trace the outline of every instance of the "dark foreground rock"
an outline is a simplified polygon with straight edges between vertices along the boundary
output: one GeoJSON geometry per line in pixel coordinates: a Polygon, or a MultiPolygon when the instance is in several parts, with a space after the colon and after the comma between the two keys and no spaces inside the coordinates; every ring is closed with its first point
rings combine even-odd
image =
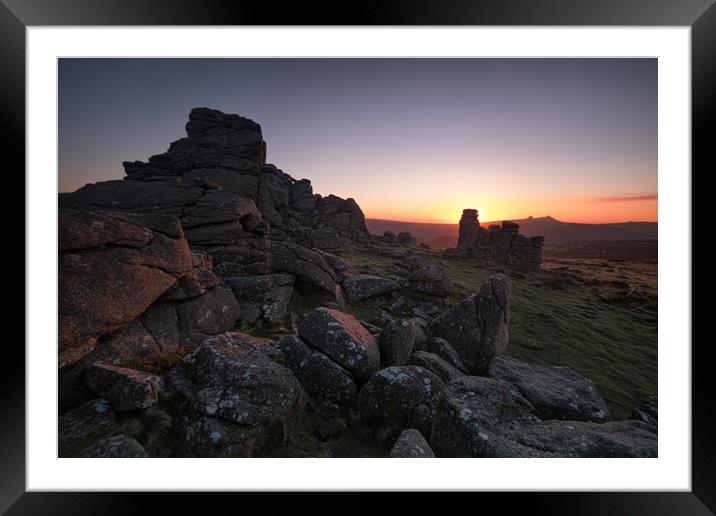
{"type": "Polygon", "coordinates": [[[408,428],[414,428],[428,436],[435,408],[436,397],[444,387],[444,382],[436,375],[427,369],[416,366],[394,366],[378,371],[360,391],[358,403],[359,411],[363,420],[376,430],[379,438],[386,438],[408,428]]]}
{"type": "Polygon", "coordinates": [[[93,399],[60,416],[58,423],[58,442],[59,456],[67,456],[73,453],[77,448],[87,444],[90,440],[107,434],[115,426],[116,420],[115,412],[107,400],[99,399],[93,399]]]}
{"type": "Polygon", "coordinates": [[[435,456],[429,445],[423,436],[418,430],[412,429],[407,429],[402,432],[396,441],[390,453],[390,458],[434,458],[435,456]]]}
{"type": "Polygon", "coordinates": [[[602,422],[608,421],[610,417],[606,404],[599,395],[593,382],[566,367],[529,364],[518,360],[506,357],[495,357],[488,368],[490,377],[510,383],[533,405],[538,416],[542,419],[555,419],[602,422]]]}
{"type": "Polygon", "coordinates": [[[414,349],[417,335],[414,325],[405,320],[393,320],[386,325],[381,332],[379,338],[381,361],[382,367],[401,365],[405,365],[414,349]]]}
{"type": "Polygon", "coordinates": [[[486,374],[489,363],[495,355],[501,354],[506,348],[509,337],[508,327],[510,318],[509,303],[510,289],[505,275],[497,274],[488,279],[478,292],[452,307],[431,322],[428,328],[432,336],[444,339],[452,345],[470,372],[482,375],[486,374]]]}
{"type": "Polygon", "coordinates": [[[298,330],[300,335],[307,343],[321,351],[350,373],[357,381],[365,381],[380,366],[380,352],[375,337],[357,320],[351,315],[335,310],[327,308],[317,308],[312,311],[299,323],[298,330]]]}
{"type": "Polygon", "coordinates": [[[172,370],[169,375],[170,388],[180,396],[174,409],[176,416],[176,432],[181,453],[190,456],[227,457],[251,457],[261,450],[282,445],[287,418],[294,412],[300,394],[300,384],[291,371],[277,361],[277,352],[271,342],[238,332],[230,332],[207,339],[184,359],[182,365],[172,370]]]}
{"type": "Polygon", "coordinates": [[[408,365],[416,365],[428,369],[434,373],[446,383],[465,375],[465,374],[434,353],[430,353],[425,351],[415,351],[410,357],[408,361],[408,365]]]}
{"type": "Polygon", "coordinates": [[[467,375],[468,371],[460,357],[450,343],[443,339],[436,337],[427,342],[427,349],[428,351],[437,355],[454,367],[467,375]]]}
{"type": "Polygon", "coordinates": [[[148,454],[141,444],[134,439],[123,435],[118,435],[112,437],[100,440],[90,445],[78,452],[75,456],[82,458],[147,458],[148,454]]]}
{"type": "Polygon", "coordinates": [[[439,396],[430,441],[431,446],[438,457],[644,457],[657,456],[657,436],[653,427],[636,421],[599,423],[575,421],[540,421],[535,414],[535,408],[510,384],[490,378],[465,376],[450,383],[439,396]]]}
{"type": "Polygon", "coordinates": [[[159,392],[163,387],[163,382],[161,378],[153,374],[128,368],[115,366],[107,364],[96,363],[85,372],[86,382],[95,393],[110,401],[113,407],[119,411],[125,411],[149,408],[157,403],[159,392]]]}
{"type": "Polygon", "coordinates": [[[336,362],[323,353],[307,344],[297,335],[290,335],[280,338],[275,347],[283,353],[285,365],[293,371],[310,398],[310,402],[318,413],[328,418],[337,417],[346,409],[354,404],[357,393],[355,381],[351,374],[343,368],[336,362]]]}

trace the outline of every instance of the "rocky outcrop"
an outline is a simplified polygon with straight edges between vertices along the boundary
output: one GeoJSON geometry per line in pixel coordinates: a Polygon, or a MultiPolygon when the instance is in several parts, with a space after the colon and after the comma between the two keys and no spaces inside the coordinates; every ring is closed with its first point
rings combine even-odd
{"type": "Polygon", "coordinates": [[[657,436],[653,427],[637,421],[625,421],[601,423],[557,420],[541,421],[535,414],[535,408],[512,385],[495,379],[471,376],[464,376],[448,384],[438,399],[430,441],[431,446],[437,457],[654,457],[657,453],[657,436]]]}
{"type": "Polygon", "coordinates": [[[306,237],[306,232],[299,236],[300,230],[307,230],[312,246],[334,250],[342,248],[341,239],[367,242],[369,238],[363,213],[353,199],[344,199],[331,195],[324,197],[313,193],[310,181],[306,179],[296,180],[276,167],[266,163],[266,146],[260,125],[246,118],[206,108],[195,108],[190,113],[186,127],[187,137],[171,143],[167,151],[150,157],[146,162],[134,161],[123,163],[128,185],[121,186],[114,182],[100,183],[83,188],[65,198],[65,202],[87,204],[102,208],[112,206],[123,211],[146,210],[169,212],[181,217],[190,242],[209,247],[230,245],[240,233],[246,238],[264,222],[272,227],[272,239],[297,241],[306,237]],[[116,199],[107,199],[102,193],[112,193],[116,199]],[[313,236],[312,231],[324,232],[313,236]]]}
{"type": "Polygon", "coordinates": [[[488,279],[478,292],[452,307],[432,321],[429,326],[430,335],[441,338],[451,344],[468,370],[474,374],[487,374],[487,369],[491,359],[505,350],[509,337],[508,327],[510,318],[509,303],[510,289],[505,275],[497,274],[488,279]]]}
{"type": "Polygon", "coordinates": [[[392,458],[434,458],[435,456],[428,443],[420,432],[414,429],[407,429],[402,432],[396,441],[392,448],[389,456],[392,458]]]}
{"type": "Polygon", "coordinates": [[[358,321],[351,315],[328,308],[322,308],[313,309],[299,324],[297,329],[301,337],[310,345],[325,354],[347,371],[357,380],[361,382],[369,378],[378,368],[380,364],[380,352],[375,337],[358,321]]]}
{"type": "Polygon", "coordinates": [[[488,229],[481,227],[478,218],[478,211],[474,209],[464,209],[459,224],[459,234],[457,248],[457,255],[481,258],[507,264],[520,269],[539,269],[542,261],[542,250],[544,243],[544,237],[539,236],[529,237],[519,234],[519,225],[509,221],[503,221],[501,225],[490,225],[488,229]]]}
{"type": "Polygon", "coordinates": [[[534,406],[536,414],[542,419],[558,419],[601,422],[611,419],[605,403],[599,395],[593,382],[566,367],[529,364],[518,360],[506,357],[494,357],[489,366],[490,377],[510,383],[534,406]]]}
{"type": "Polygon", "coordinates": [[[352,302],[358,302],[368,298],[387,294],[399,288],[399,284],[390,279],[368,274],[352,274],[343,281],[342,286],[348,300],[352,302]]]}

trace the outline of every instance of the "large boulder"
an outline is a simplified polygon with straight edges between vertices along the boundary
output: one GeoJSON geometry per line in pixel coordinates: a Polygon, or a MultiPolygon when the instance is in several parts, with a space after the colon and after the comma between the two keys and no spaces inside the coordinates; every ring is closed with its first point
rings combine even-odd
{"type": "Polygon", "coordinates": [[[380,351],[375,338],[360,322],[350,315],[333,309],[321,307],[313,310],[298,324],[298,332],[305,341],[321,351],[350,373],[357,381],[362,382],[366,380],[380,367],[380,351]]]}
{"type": "Polygon", "coordinates": [[[452,307],[432,321],[428,327],[432,336],[442,338],[452,345],[470,372],[482,375],[486,374],[489,363],[495,355],[501,354],[505,350],[509,338],[508,327],[510,318],[509,301],[510,289],[505,275],[497,274],[489,278],[478,292],[452,307]]]}
{"type": "Polygon", "coordinates": [[[512,441],[506,436],[511,426],[524,424],[536,419],[533,414],[534,408],[510,385],[491,378],[464,376],[448,384],[438,398],[430,441],[431,447],[438,457],[503,457],[522,456],[526,457],[550,455],[512,441]]]}
{"type": "Polygon", "coordinates": [[[230,332],[206,339],[193,351],[184,357],[182,367],[187,377],[193,384],[192,404],[194,409],[209,416],[219,417],[238,424],[264,424],[289,413],[296,404],[300,388],[298,380],[289,369],[274,361],[271,355],[272,343],[264,339],[260,339],[238,332],[230,332]]]}
{"type": "Polygon", "coordinates": [[[175,218],[172,226],[171,219],[143,218],[143,225],[125,213],[99,213],[71,210],[59,210],[59,247],[58,292],[59,366],[63,367],[76,362],[95,347],[98,337],[110,333],[136,318],[183,276],[192,273],[192,259],[189,247],[175,218]],[[165,231],[149,229],[148,225],[165,231]]]}
{"type": "Polygon", "coordinates": [[[489,376],[512,384],[535,408],[537,415],[542,419],[555,419],[603,422],[610,420],[610,415],[605,403],[598,393],[595,385],[592,381],[565,367],[531,364],[507,357],[495,357],[489,365],[489,376]]]}
{"type": "Polygon", "coordinates": [[[229,333],[205,339],[203,343],[184,358],[184,363],[168,372],[168,390],[174,394],[175,429],[179,453],[183,456],[214,457],[253,457],[262,450],[283,445],[285,435],[284,427],[296,409],[301,386],[291,371],[279,362],[280,354],[269,340],[257,338],[238,332],[229,333]]]}
{"type": "Polygon", "coordinates": [[[318,288],[332,293],[336,291],[337,276],[333,269],[320,254],[296,244],[275,241],[271,249],[272,263],[275,270],[292,274],[299,280],[318,288]]]}
{"type": "Polygon", "coordinates": [[[353,274],[343,281],[342,285],[347,297],[350,302],[357,302],[367,298],[386,294],[399,288],[399,284],[390,279],[368,274],[353,274]]]}
{"type": "Polygon", "coordinates": [[[434,458],[435,456],[429,445],[423,436],[418,430],[412,429],[407,429],[402,432],[391,449],[390,458],[434,458]]]}
{"type": "Polygon", "coordinates": [[[153,374],[142,371],[100,363],[94,363],[85,373],[85,379],[90,388],[100,396],[110,401],[115,410],[122,411],[138,410],[149,408],[157,403],[159,392],[164,386],[161,378],[153,374]]]}
{"type": "Polygon", "coordinates": [[[408,280],[410,282],[411,288],[417,291],[431,295],[438,296],[449,296],[455,293],[456,288],[447,276],[442,268],[435,266],[426,266],[415,270],[409,275],[408,280]]]}
{"type": "Polygon", "coordinates": [[[327,418],[337,417],[347,408],[354,404],[357,393],[357,388],[354,380],[350,373],[333,360],[323,353],[308,345],[298,335],[288,335],[283,337],[277,342],[276,347],[283,353],[285,365],[293,371],[310,398],[310,402],[317,412],[327,418]]]}
{"type": "Polygon", "coordinates": [[[376,372],[360,391],[358,402],[359,413],[364,421],[378,431],[379,437],[386,438],[407,428],[415,428],[425,435],[429,435],[437,397],[445,385],[439,377],[427,369],[416,366],[392,366],[376,372]]]}
{"type": "Polygon", "coordinates": [[[448,384],[439,397],[430,440],[431,446],[437,457],[655,457],[658,451],[656,428],[639,421],[623,421],[602,423],[558,420],[541,421],[536,416],[534,407],[511,384],[490,378],[464,376],[448,384]]]}

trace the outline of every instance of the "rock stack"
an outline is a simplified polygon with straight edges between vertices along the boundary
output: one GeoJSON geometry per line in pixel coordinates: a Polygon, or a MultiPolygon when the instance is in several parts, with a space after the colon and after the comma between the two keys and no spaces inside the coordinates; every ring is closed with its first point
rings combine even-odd
{"type": "Polygon", "coordinates": [[[516,268],[532,270],[540,268],[542,260],[542,250],[545,238],[541,236],[527,237],[519,233],[519,224],[509,221],[503,221],[501,225],[490,225],[488,229],[481,227],[478,218],[478,211],[474,209],[464,209],[459,224],[459,235],[457,249],[457,255],[481,258],[507,264],[516,268]]]}

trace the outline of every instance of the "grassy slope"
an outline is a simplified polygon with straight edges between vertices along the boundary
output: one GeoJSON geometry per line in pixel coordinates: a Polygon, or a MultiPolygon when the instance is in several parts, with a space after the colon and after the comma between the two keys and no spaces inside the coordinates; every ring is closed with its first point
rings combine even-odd
{"type": "MultiPolygon", "coordinates": [[[[459,285],[458,292],[450,301],[456,302],[475,292],[490,275],[496,272],[506,272],[512,281],[510,340],[506,354],[529,362],[568,366],[594,381],[615,419],[624,418],[642,402],[657,395],[657,329],[655,312],[626,304],[605,302],[596,295],[598,290],[603,293],[610,287],[588,285],[581,283],[567,284],[561,289],[548,285],[555,275],[547,272],[527,273],[511,272],[498,266],[487,266],[474,260],[447,260],[426,252],[421,257],[425,263],[438,264],[443,267],[452,281],[459,285]]],[[[391,274],[397,260],[366,252],[356,251],[349,256],[356,269],[367,269],[384,274],[391,274]]],[[[348,308],[364,321],[381,308],[381,300],[375,300],[348,308]]],[[[633,261],[631,267],[621,264],[627,282],[642,282],[635,273],[641,265],[633,261]]],[[[584,272],[591,271],[593,264],[586,264],[584,272]]],[[[655,270],[653,280],[655,287],[655,270]]]]}

